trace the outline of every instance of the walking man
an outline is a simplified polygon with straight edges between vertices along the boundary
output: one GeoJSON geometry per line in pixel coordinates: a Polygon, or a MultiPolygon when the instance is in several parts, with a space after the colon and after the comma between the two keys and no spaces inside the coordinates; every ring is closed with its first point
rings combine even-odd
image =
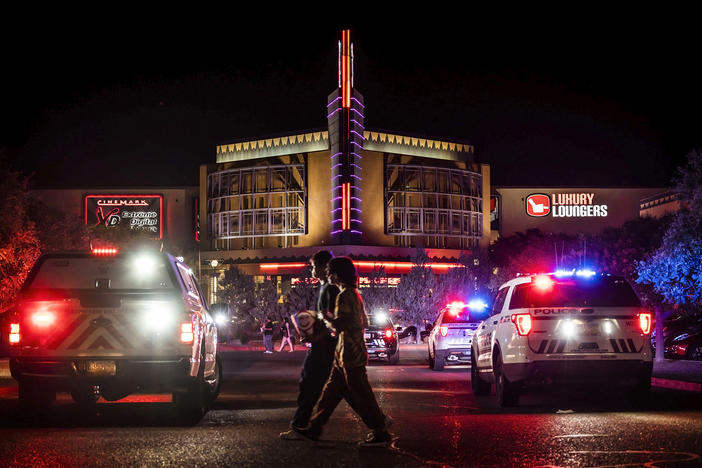
{"type": "Polygon", "coordinates": [[[262,328],[263,336],[264,340],[265,354],[273,353],[273,323],[270,316],[268,316],[264,325],[262,328]]]}
{"type": "Polygon", "coordinates": [[[328,266],[328,277],[330,282],[340,288],[336,301],[333,317],[325,319],[327,326],[337,333],[338,339],[334,354],[333,367],[317,404],[317,409],[310,421],[309,427],[302,429],[296,425],[292,425],[292,430],[303,438],[314,441],[318,440],[324,426],[340,401],[347,393],[353,403],[353,408],[371,430],[366,439],[359,444],[363,446],[386,446],[393,440],[387,429],[384,415],[378,405],[367,377],[366,368],[368,357],[363,334],[368,322],[361,297],[356,289],[356,272],[352,261],[346,257],[330,259],[328,266]]]}

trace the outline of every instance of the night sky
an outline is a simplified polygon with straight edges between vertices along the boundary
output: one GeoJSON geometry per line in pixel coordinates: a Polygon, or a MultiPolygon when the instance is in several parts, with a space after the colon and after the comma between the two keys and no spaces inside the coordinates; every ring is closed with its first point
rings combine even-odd
{"type": "Polygon", "coordinates": [[[350,27],[355,50],[356,87],[366,98],[366,128],[473,143],[478,160],[492,165],[492,185],[533,186],[667,186],[674,171],[691,149],[702,146],[702,97],[699,34],[691,26],[663,18],[635,19],[628,16],[575,23],[551,21],[509,21],[475,18],[450,25],[433,21],[398,27],[392,23],[300,26],[291,22],[270,27],[249,19],[218,20],[214,18],[153,22],[54,22],[36,23],[6,50],[2,81],[3,120],[0,147],[15,167],[33,175],[34,186],[69,187],[198,185],[198,165],[214,162],[216,144],[326,128],[325,98],[336,86],[337,44],[342,26],[350,27]]]}

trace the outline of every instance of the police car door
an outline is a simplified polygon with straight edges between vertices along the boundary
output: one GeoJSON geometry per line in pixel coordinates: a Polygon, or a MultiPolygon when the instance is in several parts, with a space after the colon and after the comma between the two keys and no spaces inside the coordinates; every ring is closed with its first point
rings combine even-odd
{"type": "Polygon", "coordinates": [[[499,290],[492,307],[490,315],[487,319],[483,321],[476,333],[476,339],[474,339],[474,344],[477,340],[478,346],[478,350],[477,361],[478,367],[487,371],[492,371],[492,341],[496,327],[498,326],[500,315],[504,306],[509,287],[505,287],[499,290]]]}

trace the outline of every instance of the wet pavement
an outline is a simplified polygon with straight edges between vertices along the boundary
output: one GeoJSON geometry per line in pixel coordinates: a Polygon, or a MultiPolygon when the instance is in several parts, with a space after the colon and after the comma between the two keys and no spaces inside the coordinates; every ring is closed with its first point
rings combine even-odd
{"type": "Polygon", "coordinates": [[[476,398],[471,394],[469,369],[465,366],[448,367],[442,372],[432,372],[425,363],[425,346],[402,346],[399,366],[372,364],[368,372],[381,406],[395,419],[391,430],[397,438],[391,448],[359,448],[356,444],[367,432],[358,417],[342,402],[330,421],[319,444],[278,439],[279,432],[285,430],[295,408],[297,381],[303,352],[264,355],[259,351],[223,351],[225,379],[221,395],[210,412],[196,426],[181,426],[172,414],[169,395],[134,395],[126,402],[98,404],[93,411],[82,411],[63,393],[47,413],[29,417],[19,413],[14,382],[0,376],[0,465],[15,466],[135,465],[148,466],[405,466],[702,466],[702,394],[654,387],[651,403],[644,407],[633,405],[622,393],[606,388],[577,392],[570,390],[532,391],[524,396],[518,408],[504,409],[497,406],[494,395],[476,398]]]}

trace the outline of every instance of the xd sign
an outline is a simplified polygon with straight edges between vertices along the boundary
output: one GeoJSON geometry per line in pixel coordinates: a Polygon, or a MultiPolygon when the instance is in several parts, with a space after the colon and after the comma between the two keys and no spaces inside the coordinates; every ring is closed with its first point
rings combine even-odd
{"type": "Polygon", "coordinates": [[[608,214],[608,206],[603,204],[594,204],[594,193],[555,193],[550,195],[542,194],[531,194],[525,198],[525,206],[527,215],[534,217],[542,217],[546,216],[559,217],[606,217],[608,214]]]}

